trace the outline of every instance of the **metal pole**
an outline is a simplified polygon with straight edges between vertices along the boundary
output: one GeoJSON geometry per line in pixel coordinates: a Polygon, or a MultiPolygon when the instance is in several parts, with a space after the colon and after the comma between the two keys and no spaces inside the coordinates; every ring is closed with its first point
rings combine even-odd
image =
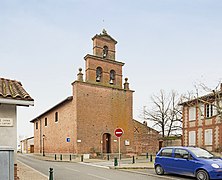
{"type": "Polygon", "coordinates": [[[133,155],[133,160],[132,162],[134,165],[135,161],[135,157],[133,155]]]}
{"type": "Polygon", "coordinates": [[[49,180],[53,180],[53,168],[49,168],[49,180]]]}
{"type": "Polygon", "coordinates": [[[118,137],[119,143],[119,167],[120,165],[120,160],[121,158],[120,155],[121,157],[120,152],[120,137],[118,137]]]}
{"type": "Polygon", "coordinates": [[[45,156],[44,146],[44,142],[45,136],[43,133],[43,156],[45,156]]]}

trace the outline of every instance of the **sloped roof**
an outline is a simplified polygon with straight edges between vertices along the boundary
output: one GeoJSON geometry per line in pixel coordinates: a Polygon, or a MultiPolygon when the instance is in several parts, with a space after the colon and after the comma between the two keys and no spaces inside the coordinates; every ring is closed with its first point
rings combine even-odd
{"type": "Polygon", "coordinates": [[[72,101],[73,97],[74,96],[70,96],[68,97],[54,106],[51,108],[47,110],[41,114],[37,117],[31,120],[30,122],[33,123],[43,116],[57,108],[61,106],[62,105],[63,105],[68,102],[72,101]]]}
{"type": "Polygon", "coordinates": [[[31,97],[25,90],[22,86],[21,82],[14,80],[7,79],[3,78],[0,78],[0,98],[9,99],[17,100],[34,101],[31,97]]]}
{"type": "Polygon", "coordinates": [[[103,29],[102,33],[98,34],[100,35],[96,34],[92,39],[93,41],[96,37],[100,38],[104,38],[108,40],[112,40],[116,45],[117,43],[117,41],[109,35],[105,29],[103,29]]]}

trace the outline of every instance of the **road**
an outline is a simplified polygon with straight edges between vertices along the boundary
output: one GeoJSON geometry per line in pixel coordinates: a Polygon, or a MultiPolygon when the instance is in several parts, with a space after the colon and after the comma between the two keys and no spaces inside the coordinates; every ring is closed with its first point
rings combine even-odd
{"type": "Polygon", "coordinates": [[[79,180],[138,180],[157,180],[161,179],[182,180],[191,180],[192,178],[188,178],[186,177],[169,175],[159,176],[155,175],[155,173],[153,169],[133,170],[126,170],[122,171],[118,170],[104,168],[92,166],[85,164],[81,163],[59,162],[53,162],[40,160],[24,155],[19,155],[18,160],[27,165],[47,176],[48,176],[48,171],[50,167],[52,167],[54,171],[54,179],[57,180],[74,180],[72,179],[79,180]]]}

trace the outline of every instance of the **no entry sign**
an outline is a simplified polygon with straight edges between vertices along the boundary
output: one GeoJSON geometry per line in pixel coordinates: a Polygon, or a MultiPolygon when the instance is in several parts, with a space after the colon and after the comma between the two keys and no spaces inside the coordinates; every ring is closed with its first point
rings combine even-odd
{"type": "Polygon", "coordinates": [[[117,137],[121,137],[123,133],[123,130],[120,128],[115,129],[115,132],[114,132],[116,136],[117,137]]]}

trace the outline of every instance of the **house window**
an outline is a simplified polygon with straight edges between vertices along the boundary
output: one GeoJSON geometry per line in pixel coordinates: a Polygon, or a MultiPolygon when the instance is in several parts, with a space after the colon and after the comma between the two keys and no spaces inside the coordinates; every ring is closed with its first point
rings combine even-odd
{"type": "Polygon", "coordinates": [[[55,112],[55,122],[58,122],[58,112],[55,112]]]}
{"type": "Polygon", "coordinates": [[[216,113],[216,109],[214,105],[212,104],[206,104],[206,117],[210,117],[215,115],[216,113]]]}
{"type": "Polygon", "coordinates": [[[38,122],[36,122],[36,129],[38,129],[38,122]]]}
{"type": "Polygon", "coordinates": [[[47,118],[45,118],[45,126],[47,126],[47,118]]]}
{"type": "Polygon", "coordinates": [[[196,107],[189,107],[189,121],[195,120],[196,118],[196,107]]]}
{"type": "Polygon", "coordinates": [[[102,68],[101,67],[97,67],[96,72],[96,82],[100,82],[102,78],[102,68]]]}
{"type": "Polygon", "coordinates": [[[189,146],[195,146],[196,144],[196,132],[194,131],[190,131],[189,134],[189,146]]]}
{"type": "Polygon", "coordinates": [[[110,84],[115,84],[115,74],[116,74],[114,70],[111,70],[110,73],[110,84]]]}
{"type": "Polygon", "coordinates": [[[212,129],[206,129],[205,132],[204,136],[205,138],[204,143],[205,141],[205,145],[212,145],[212,129]]]}

